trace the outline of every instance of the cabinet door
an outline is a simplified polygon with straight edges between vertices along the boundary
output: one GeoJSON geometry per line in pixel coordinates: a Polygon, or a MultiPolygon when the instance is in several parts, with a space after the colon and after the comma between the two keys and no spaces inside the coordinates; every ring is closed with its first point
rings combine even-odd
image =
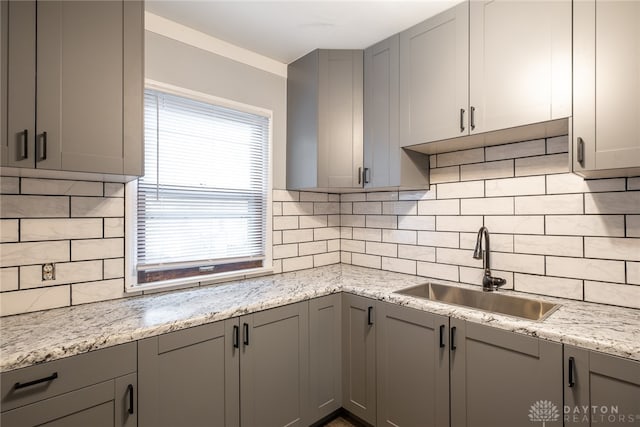
{"type": "Polygon", "coordinates": [[[138,341],[138,368],[140,409],[139,414],[140,424],[146,426],[232,426],[239,426],[239,349],[235,348],[238,326],[237,319],[209,324],[138,341]]]}
{"type": "Polygon", "coordinates": [[[319,50],[318,131],[318,187],[355,187],[362,186],[359,172],[362,168],[363,156],[363,50],[319,50]]]}
{"type": "Polygon", "coordinates": [[[1,166],[34,168],[35,163],[34,141],[35,137],[36,31],[36,1],[3,1],[1,5],[2,9],[2,87],[3,105],[1,166]]]}
{"type": "Polygon", "coordinates": [[[574,102],[573,131],[574,171],[640,167],[640,1],[575,1],[573,18],[574,32],[573,92],[574,102]],[[578,155],[578,140],[584,144],[584,154],[581,160],[578,155]]]}
{"type": "Polygon", "coordinates": [[[377,343],[377,397],[378,401],[377,426],[449,426],[449,318],[388,303],[378,303],[376,307],[378,328],[377,343]]]}
{"type": "Polygon", "coordinates": [[[309,355],[308,304],[304,302],[268,310],[241,317],[242,337],[242,355],[240,376],[241,392],[241,418],[243,427],[258,426],[262,427],[301,426],[308,425],[307,416],[309,381],[309,355]]]}
{"type": "Polygon", "coordinates": [[[565,426],[581,426],[600,425],[623,426],[638,420],[640,412],[640,363],[638,362],[569,346],[565,346],[564,362],[565,380],[564,378],[565,426]]]}
{"type": "Polygon", "coordinates": [[[469,5],[465,2],[405,31],[400,34],[400,132],[401,146],[405,146],[451,138],[467,134],[468,101],[469,5]]]}
{"type": "Polygon", "coordinates": [[[376,421],[376,368],[375,351],[376,347],[374,301],[363,297],[343,293],[342,307],[343,311],[342,321],[343,325],[342,337],[343,341],[343,407],[365,421],[373,425],[376,421]]]}
{"type": "Polygon", "coordinates": [[[45,1],[37,4],[37,84],[38,96],[36,112],[37,129],[36,144],[36,164],[39,168],[119,174],[142,171],[125,171],[125,158],[129,152],[141,154],[142,140],[142,52],[141,35],[129,27],[132,23],[140,28],[142,24],[141,2],[108,1],[45,1]],[[139,108],[123,108],[128,103],[139,108]],[[129,120],[139,120],[135,126],[129,120]],[[141,132],[132,131],[136,126],[141,132]]]}
{"type": "Polygon", "coordinates": [[[543,421],[547,427],[563,425],[562,373],[562,344],[546,341],[451,318],[451,427],[488,427],[508,427],[529,425],[533,421],[543,421]]]}
{"type": "Polygon", "coordinates": [[[8,411],[2,413],[0,418],[2,426],[9,427],[29,427],[42,425],[52,427],[83,427],[87,426],[104,427],[136,426],[135,401],[135,374],[104,382],[8,411]],[[134,413],[129,415],[128,408],[134,408],[134,413]],[[129,406],[131,396],[134,400],[133,405],[129,406]],[[132,388],[127,388],[130,383],[132,388]]]}
{"type": "Polygon", "coordinates": [[[571,116],[571,4],[569,0],[551,1],[521,1],[498,0],[494,1],[470,1],[470,69],[469,73],[470,91],[470,106],[473,116],[470,133],[486,132],[571,116]]]}
{"type": "Polygon", "coordinates": [[[313,423],[339,409],[342,405],[342,360],[341,331],[342,323],[341,302],[342,298],[339,293],[327,296],[309,300],[309,367],[310,373],[309,414],[310,418],[309,423],[313,423]]]}
{"type": "Polygon", "coordinates": [[[399,86],[399,36],[396,35],[364,50],[364,174],[363,179],[365,187],[378,188],[393,185],[391,176],[394,165],[399,166],[399,86]]]}

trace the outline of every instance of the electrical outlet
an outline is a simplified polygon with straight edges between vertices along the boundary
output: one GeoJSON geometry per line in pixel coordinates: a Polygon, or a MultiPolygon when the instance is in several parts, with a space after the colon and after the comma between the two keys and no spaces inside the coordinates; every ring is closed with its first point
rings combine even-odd
{"type": "Polygon", "coordinates": [[[45,281],[55,280],[55,264],[51,263],[47,263],[42,265],[42,280],[45,281]]]}

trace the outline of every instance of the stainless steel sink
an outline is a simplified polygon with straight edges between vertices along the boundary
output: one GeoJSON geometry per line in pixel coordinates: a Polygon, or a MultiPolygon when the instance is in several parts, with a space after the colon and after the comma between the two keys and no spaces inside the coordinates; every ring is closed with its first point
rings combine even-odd
{"type": "Polygon", "coordinates": [[[463,306],[537,321],[543,320],[561,305],[542,301],[496,293],[491,293],[473,290],[465,288],[429,283],[400,290],[394,293],[422,298],[445,303],[463,306]]]}

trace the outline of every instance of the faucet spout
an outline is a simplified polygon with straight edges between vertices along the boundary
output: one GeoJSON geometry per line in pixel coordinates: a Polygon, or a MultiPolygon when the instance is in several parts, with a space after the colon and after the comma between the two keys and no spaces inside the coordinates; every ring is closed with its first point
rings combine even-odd
{"type": "Polygon", "coordinates": [[[484,276],[483,277],[483,291],[494,291],[505,284],[506,280],[502,278],[492,276],[490,268],[490,243],[489,230],[483,226],[478,230],[477,240],[473,255],[473,259],[483,259],[484,276]],[[482,246],[483,237],[484,237],[486,248],[484,251],[482,246]]]}

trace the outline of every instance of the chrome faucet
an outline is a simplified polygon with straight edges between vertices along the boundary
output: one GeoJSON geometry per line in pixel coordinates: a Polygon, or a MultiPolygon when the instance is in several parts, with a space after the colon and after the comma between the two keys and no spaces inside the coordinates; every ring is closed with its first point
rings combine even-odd
{"type": "Polygon", "coordinates": [[[482,287],[483,291],[494,291],[506,284],[506,280],[498,277],[492,277],[490,267],[490,245],[489,230],[484,226],[479,229],[475,249],[473,254],[473,258],[478,259],[483,259],[484,277],[483,275],[482,287]],[[483,235],[486,243],[486,250],[483,251],[482,242],[483,235]]]}

